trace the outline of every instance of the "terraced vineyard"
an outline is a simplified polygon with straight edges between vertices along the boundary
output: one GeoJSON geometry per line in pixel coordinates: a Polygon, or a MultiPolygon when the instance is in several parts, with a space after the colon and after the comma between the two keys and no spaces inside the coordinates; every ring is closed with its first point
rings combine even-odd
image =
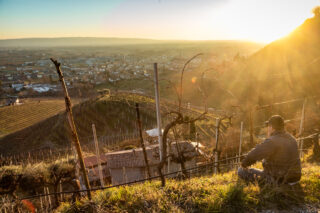
{"type": "Polygon", "coordinates": [[[55,99],[51,100],[26,100],[24,104],[15,106],[9,106],[0,108],[0,138],[11,133],[18,131],[39,122],[56,114],[64,110],[65,106],[64,99],[55,99]]]}
{"type": "MultiPolygon", "coordinates": [[[[31,100],[19,106],[11,106],[0,109],[0,153],[17,153],[25,151],[46,148],[64,148],[70,145],[70,132],[64,111],[64,100],[53,99],[39,101],[31,100]]],[[[138,136],[136,118],[135,103],[140,103],[142,127],[144,130],[156,127],[156,117],[154,99],[150,97],[139,94],[129,93],[116,93],[112,96],[107,95],[84,101],[79,104],[79,100],[72,100],[74,104],[73,112],[80,141],[82,145],[87,145],[92,143],[92,124],[96,124],[97,135],[101,143],[109,144],[110,141],[115,142],[109,137],[118,137],[119,142],[125,138],[132,138],[133,134],[138,136]]],[[[209,131],[215,121],[214,115],[210,113],[206,115],[206,121],[201,122],[201,130],[208,134],[205,139],[210,141],[213,137],[214,131],[209,131]]],[[[175,111],[178,107],[173,103],[162,100],[162,107],[163,123],[167,124],[171,117],[167,115],[169,111],[175,111]]],[[[193,118],[198,117],[202,112],[198,110],[182,108],[181,111],[184,115],[193,118]]],[[[213,143],[209,142],[210,146],[213,143]]]]}
{"type": "MultiPolygon", "coordinates": [[[[19,106],[13,106],[10,111],[10,107],[1,109],[1,124],[1,131],[6,130],[0,139],[0,153],[18,153],[27,150],[32,150],[46,148],[64,148],[70,145],[70,130],[66,119],[66,115],[64,111],[64,99],[60,100],[52,100],[29,103],[19,106]]],[[[116,95],[111,97],[102,97],[81,102],[73,101],[74,105],[73,112],[78,133],[82,145],[91,142],[92,132],[92,124],[96,124],[97,134],[99,139],[103,136],[126,136],[131,135],[137,132],[136,119],[135,102],[141,103],[141,120],[143,123],[143,128],[149,129],[154,127],[156,124],[155,120],[154,105],[143,97],[131,95],[120,96],[116,95]]]]}

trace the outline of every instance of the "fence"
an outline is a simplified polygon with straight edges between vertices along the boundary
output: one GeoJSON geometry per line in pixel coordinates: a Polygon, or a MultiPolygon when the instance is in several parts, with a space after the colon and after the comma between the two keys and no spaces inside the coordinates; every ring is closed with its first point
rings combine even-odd
{"type": "MultiPolygon", "coordinates": [[[[239,165],[239,163],[238,159],[245,157],[247,155],[240,155],[242,156],[238,156],[232,157],[215,162],[211,162],[203,164],[199,166],[188,168],[183,171],[185,171],[189,173],[188,177],[193,177],[192,174],[199,175],[205,175],[212,174],[215,172],[213,171],[215,167],[225,168],[226,167],[230,167],[234,168],[234,167],[239,165]],[[219,164],[222,162],[227,162],[233,161],[231,163],[219,164]]],[[[122,186],[131,185],[137,183],[142,183],[146,181],[155,180],[153,179],[158,179],[162,176],[158,175],[152,177],[124,183],[115,185],[90,189],[90,191],[96,191],[101,190],[118,187],[122,186]]],[[[43,197],[46,196],[50,196],[58,194],[58,195],[63,194],[71,194],[84,192],[89,191],[85,189],[83,190],[71,191],[67,191],[54,193],[50,193],[31,196],[26,197],[18,199],[19,200],[24,200],[43,197]]],[[[176,174],[180,174],[183,172],[181,171],[174,171],[176,172],[172,172],[164,174],[164,176],[169,177],[176,174]]],[[[181,178],[185,178],[187,177],[183,177],[181,178]]]]}
{"type": "MultiPolygon", "coordinates": [[[[70,145],[69,147],[52,149],[50,148],[41,149],[10,155],[0,155],[0,166],[11,165],[28,164],[32,164],[40,162],[51,162],[58,159],[62,157],[66,158],[70,156],[70,157],[74,155],[74,150],[70,145]]],[[[136,140],[139,136],[138,132],[133,132],[135,133],[108,135],[98,136],[98,139],[100,148],[105,147],[107,148],[111,146],[112,147],[116,146],[119,142],[127,140],[136,140]]],[[[84,137],[80,138],[84,153],[85,152],[92,153],[94,150],[94,143],[93,136],[84,137]]]]}
{"type": "MultiPolygon", "coordinates": [[[[245,155],[231,157],[220,160],[216,162],[208,162],[204,164],[195,167],[187,168],[183,171],[187,173],[187,176],[183,176],[181,170],[164,174],[165,177],[174,178],[180,180],[185,179],[204,176],[211,175],[215,173],[214,171],[217,166],[220,168],[220,172],[224,172],[237,169],[240,163],[240,159],[246,157],[246,153],[245,155]]],[[[58,195],[62,199],[67,197],[64,196],[79,194],[83,194],[89,190],[84,189],[82,190],[78,190],[55,192],[49,192],[48,187],[43,191],[46,193],[30,196],[24,197],[19,199],[11,200],[12,203],[16,203],[28,201],[29,202],[38,204],[38,210],[47,212],[53,210],[54,210],[55,206],[54,201],[54,196],[58,195]]],[[[136,184],[141,183],[148,181],[152,181],[161,178],[160,174],[152,177],[133,181],[115,185],[111,185],[103,187],[99,187],[90,189],[90,191],[96,191],[103,190],[136,184]]],[[[237,182],[236,180],[232,180],[227,183],[237,182]]]]}
{"type": "MultiPolygon", "coordinates": [[[[241,155],[222,159],[216,162],[208,162],[198,166],[190,168],[184,170],[187,174],[187,176],[183,176],[182,170],[164,174],[164,176],[172,178],[173,174],[178,179],[184,179],[188,178],[197,177],[214,174],[215,168],[219,167],[219,172],[224,172],[228,171],[233,170],[238,167],[240,163],[240,159],[247,155],[241,155]]],[[[11,200],[11,205],[16,205],[21,202],[31,202],[38,210],[48,212],[54,209],[56,204],[54,204],[55,196],[59,196],[60,200],[65,200],[77,194],[82,194],[88,191],[87,189],[81,190],[63,191],[60,188],[60,192],[50,192],[48,187],[43,188],[45,193],[31,196],[24,197],[17,200],[11,200]]],[[[95,191],[107,189],[135,184],[155,180],[161,177],[158,175],[152,177],[133,181],[115,185],[111,185],[104,187],[99,187],[91,189],[90,191],[95,191]]],[[[10,206],[7,201],[8,209],[10,212],[10,206]]],[[[314,135],[311,135],[303,138],[309,138],[314,135]]],[[[230,183],[235,181],[233,179],[230,183]]]]}

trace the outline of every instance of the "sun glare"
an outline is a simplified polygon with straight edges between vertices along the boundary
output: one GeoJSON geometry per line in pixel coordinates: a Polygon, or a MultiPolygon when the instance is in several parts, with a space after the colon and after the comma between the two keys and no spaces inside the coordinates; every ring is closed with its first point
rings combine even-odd
{"type": "Polygon", "coordinates": [[[288,7],[289,1],[278,1],[278,2],[262,0],[261,1],[251,0],[242,0],[240,1],[230,1],[222,7],[212,9],[210,18],[208,20],[208,26],[210,26],[210,33],[211,37],[218,35],[225,39],[231,39],[248,40],[267,43],[278,39],[287,35],[304,22],[304,20],[312,16],[311,9],[320,3],[317,0],[305,2],[299,2],[295,4],[291,4],[288,7]]]}
{"type": "Polygon", "coordinates": [[[138,1],[120,1],[114,4],[108,3],[90,4],[90,9],[87,3],[79,6],[76,12],[70,14],[68,8],[69,4],[64,7],[61,14],[58,18],[47,5],[35,3],[28,6],[35,10],[35,13],[26,13],[24,8],[20,5],[15,5],[9,1],[4,1],[0,13],[0,28],[4,29],[0,34],[0,39],[11,38],[36,37],[112,37],[135,38],[147,38],[165,40],[246,40],[267,43],[287,35],[300,25],[308,18],[312,16],[311,9],[320,4],[319,0],[292,1],[288,0],[225,0],[215,1],[203,0],[192,3],[193,7],[186,7],[186,3],[166,0],[161,2],[157,2],[137,0],[138,1]],[[46,10],[46,15],[41,19],[36,18],[36,14],[42,14],[46,10]],[[50,28],[43,23],[51,23],[50,28]],[[85,16],[82,11],[86,11],[85,16]]]}

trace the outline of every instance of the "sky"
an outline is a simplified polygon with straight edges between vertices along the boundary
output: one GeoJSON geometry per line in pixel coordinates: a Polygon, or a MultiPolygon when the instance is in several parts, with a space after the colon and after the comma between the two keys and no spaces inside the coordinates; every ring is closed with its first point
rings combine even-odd
{"type": "Polygon", "coordinates": [[[320,4],[320,0],[0,0],[0,39],[46,37],[113,37],[136,38],[145,38],[169,40],[243,40],[267,43],[280,38],[288,34],[312,15],[311,9],[320,4]]]}

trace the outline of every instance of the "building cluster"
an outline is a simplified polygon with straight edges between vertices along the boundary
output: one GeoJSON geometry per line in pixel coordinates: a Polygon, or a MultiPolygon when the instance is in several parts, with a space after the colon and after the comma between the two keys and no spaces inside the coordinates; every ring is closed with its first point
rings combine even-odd
{"type": "MultiPolygon", "coordinates": [[[[113,84],[121,80],[140,79],[150,79],[153,71],[153,62],[159,62],[159,72],[171,72],[180,70],[185,62],[185,59],[180,58],[175,55],[149,55],[113,54],[112,55],[106,56],[89,57],[80,55],[81,56],[76,55],[58,60],[62,63],[61,69],[62,68],[67,86],[75,86],[78,84],[88,84],[97,85],[107,83],[113,84]]],[[[30,88],[39,93],[50,90],[55,91],[55,87],[58,83],[58,75],[56,74],[55,67],[46,55],[36,55],[38,56],[26,55],[30,57],[23,57],[14,63],[0,63],[0,79],[2,89],[12,89],[16,92],[25,89],[30,89],[30,88]]],[[[201,59],[197,59],[189,66],[195,66],[201,64],[201,59]]]]}

